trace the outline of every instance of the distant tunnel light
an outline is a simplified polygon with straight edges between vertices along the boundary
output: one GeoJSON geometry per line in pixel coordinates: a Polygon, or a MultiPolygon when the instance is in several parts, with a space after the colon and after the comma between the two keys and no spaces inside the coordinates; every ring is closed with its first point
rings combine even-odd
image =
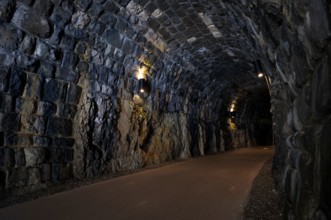
{"type": "Polygon", "coordinates": [[[264,74],[260,72],[259,74],[258,72],[258,77],[261,78],[265,75],[264,74]]]}

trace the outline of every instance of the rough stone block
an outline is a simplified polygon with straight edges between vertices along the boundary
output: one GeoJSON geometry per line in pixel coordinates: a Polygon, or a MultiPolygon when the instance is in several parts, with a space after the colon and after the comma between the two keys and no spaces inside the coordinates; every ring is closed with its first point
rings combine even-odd
{"type": "Polygon", "coordinates": [[[71,21],[71,24],[72,22],[74,28],[80,30],[84,29],[90,21],[90,17],[85,13],[81,11],[77,11],[77,12],[73,14],[71,21]]]}
{"type": "Polygon", "coordinates": [[[12,96],[10,96],[4,93],[0,93],[0,112],[5,113],[7,113],[12,112],[13,108],[14,105],[12,104],[14,103],[13,100],[12,96]]]}
{"type": "Polygon", "coordinates": [[[81,61],[77,64],[76,69],[76,71],[81,72],[87,72],[89,68],[89,64],[87,62],[81,61]]]}
{"type": "Polygon", "coordinates": [[[0,1],[0,21],[4,21],[8,22],[10,19],[14,10],[15,10],[15,2],[11,0],[4,0],[0,1]]]}
{"type": "Polygon", "coordinates": [[[35,49],[36,43],[36,38],[30,35],[25,35],[25,36],[21,44],[20,45],[20,49],[19,47],[20,51],[21,51],[26,54],[31,55],[32,55],[35,49]]]}
{"type": "Polygon", "coordinates": [[[58,106],[58,108],[57,115],[62,118],[71,119],[73,119],[76,113],[77,109],[77,107],[73,105],[62,103],[61,102],[58,106]]]}
{"type": "Polygon", "coordinates": [[[55,73],[55,77],[58,79],[70,82],[77,82],[80,76],[78,72],[74,71],[71,67],[72,66],[62,67],[58,66],[55,73]]]}
{"type": "Polygon", "coordinates": [[[34,3],[33,8],[33,10],[36,14],[44,16],[49,16],[53,5],[52,5],[51,1],[40,0],[36,0],[34,3]]]}
{"type": "Polygon", "coordinates": [[[71,148],[75,142],[76,141],[72,138],[56,137],[53,140],[53,147],[62,148],[71,148]]]}
{"type": "Polygon", "coordinates": [[[113,90],[112,87],[106,84],[102,84],[101,88],[101,92],[104,94],[109,95],[109,96],[113,94],[113,90]]]}
{"type": "Polygon", "coordinates": [[[18,131],[18,130],[20,126],[20,116],[16,113],[7,113],[9,114],[4,114],[0,125],[0,131],[2,127],[3,132],[4,131],[9,132],[13,132],[18,131]]]}
{"type": "Polygon", "coordinates": [[[6,167],[14,167],[15,163],[15,154],[14,149],[10,148],[4,148],[3,151],[3,166],[6,167]]]}
{"type": "Polygon", "coordinates": [[[127,39],[125,39],[122,46],[122,51],[126,54],[131,55],[133,53],[134,49],[134,45],[132,41],[127,39]]]}
{"type": "Polygon", "coordinates": [[[36,74],[30,73],[28,73],[27,76],[25,89],[24,93],[24,97],[32,99],[39,100],[41,99],[41,94],[44,81],[42,77],[36,74]]]}
{"type": "Polygon", "coordinates": [[[0,47],[0,62],[3,66],[8,67],[10,67],[14,65],[15,61],[15,56],[12,54],[7,52],[7,51],[0,47]]]}
{"type": "Polygon", "coordinates": [[[61,63],[61,67],[72,67],[74,69],[78,62],[79,58],[77,54],[67,51],[66,50],[63,54],[62,62],[61,63]]]}
{"type": "MultiPolygon", "coordinates": [[[[44,77],[47,78],[53,78],[54,73],[54,69],[55,69],[53,65],[45,61],[41,61],[40,64],[38,71],[38,73],[39,75],[44,77]]],[[[41,80],[40,77],[39,79],[41,80]]]]}
{"type": "Polygon", "coordinates": [[[28,169],[24,167],[19,167],[21,168],[16,168],[8,170],[8,175],[7,180],[8,178],[7,184],[7,188],[18,187],[23,186],[27,186],[28,181],[28,177],[29,173],[28,174],[28,169]]]}
{"type": "Polygon", "coordinates": [[[18,40],[18,35],[15,30],[11,27],[6,25],[0,25],[0,45],[2,48],[6,48],[9,49],[14,50],[17,48],[18,40]]]}
{"type": "Polygon", "coordinates": [[[44,162],[45,160],[45,150],[42,148],[30,147],[32,148],[24,148],[25,157],[26,161],[26,166],[35,166],[44,162]]]}
{"type": "Polygon", "coordinates": [[[74,157],[74,150],[72,149],[65,149],[65,162],[68,163],[73,161],[74,157]]]}
{"type": "Polygon", "coordinates": [[[64,49],[65,50],[74,50],[76,44],[76,40],[73,38],[67,35],[64,35],[61,40],[60,44],[60,48],[64,49]]]}
{"type": "Polygon", "coordinates": [[[102,36],[105,41],[113,46],[117,48],[121,48],[123,38],[120,33],[116,30],[112,29],[107,29],[103,34],[103,36],[102,36]]]}
{"type": "Polygon", "coordinates": [[[39,147],[47,147],[51,145],[51,141],[50,138],[42,136],[33,136],[33,145],[39,147]]]}
{"type": "Polygon", "coordinates": [[[30,168],[28,173],[29,173],[28,181],[28,185],[35,185],[40,183],[41,181],[41,173],[40,168],[34,167],[35,168],[30,168]]]}
{"type": "Polygon", "coordinates": [[[0,92],[7,92],[9,85],[10,77],[10,73],[8,68],[0,67],[0,92]]]}
{"type": "Polygon", "coordinates": [[[16,112],[21,114],[24,115],[30,115],[34,113],[35,113],[36,109],[36,102],[34,100],[28,99],[23,99],[17,98],[16,101],[16,112]]]}
{"type": "Polygon", "coordinates": [[[38,58],[45,59],[49,61],[56,61],[57,59],[56,55],[56,51],[52,48],[49,46],[44,42],[40,40],[37,40],[36,47],[35,46],[34,56],[36,56],[38,58]]]}
{"type": "Polygon", "coordinates": [[[117,18],[111,13],[107,11],[105,11],[100,17],[100,21],[104,23],[105,25],[113,27],[116,23],[117,22],[117,18]]]}
{"type": "Polygon", "coordinates": [[[120,33],[124,33],[126,29],[128,26],[127,20],[126,22],[124,19],[120,19],[120,17],[117,21],[117,22],[114,27],[114,28],[120,32],[120,33]]]}
{"type": "Polygon", "coordinates": [[[51,175],[51,165],[49,164],[44,164],[42,165],[42,169],[41,173],[42,171],[41,175],[42,174],[41,178],[42,182],[46,182],[50,181],[51,175]]]}
{"type": "Polygon", "coordinates": [[[25,116],[21,116],[21,128],[22,132],[38,134],[42,134],[41,135],[45,133],[46,123],[46,117],[45,117],[27,115],[25,116]]]}
{"type": "Polygon", "coordinates": [[[12,20],[12,21],[17,27],[22,29],[34,35],[36,35],[42,37],[46,37],[49,35],[50,31],[50,27],[46,18],[40,16],[28,7],[21,5],[16,11],[12,20]]]}
{"type": "Polygon", "coordinates": [[[62,135],[67,137],[72,135],[72,121],[68,119],[64,119],[55,117],[51,117],[48,122],[46,133],[46,134],[51,136],[62,135]]]}
{"type": "Polygon", "coordinates": [[[27,146],[32,146],[33,142],[32,141],[32,137],[28,135],[21,134],[15,133],[7,133],[5,137],[5,145],[8,146],[20,146],[18,147],[27,146]]]}
{"type": "Polygon", "coordinates": [[[323,0],[317,0],[313,2],[311,0],[308,7],[308,12],[306,13],[305,24],[305,31],[309,38],[316,42],[318,46],[322,48],[327,42],[331,34],[331,28],[329,16],[329,11],[327,6],[324,2],[323,0]]]}
{"type": "Polygon", "coordinates": [[[25,70],[31,72],[36,72],[39,66],[39,64],[36,59],[30,56],[24,55],[26,54],[18,53],[16,56],[16,65],[17,67],[25,70]]]}
{"type": "Polygon", "coordinates": [[[63,28],[65,24],[66,24],[70,21],[71,15],[70,13],[66,12],[63,8],[56,6],[54,9],[52,14],[50,18],[53,23],[57,24],[57,26],[63,28]]]}
{"type": "Polygon", "coordinates": [[[99,17],[101,13],[102,11],[103,13],[103,8],[100,2],[96,1],[93,1],[93,2],[90,6],[87,12],[90,14],[92,14],[96,16],[97,17],[99,17]]]}
{"type": "Polygon", "coordinates": [[[74,85],[76,84],[70,83],[68,85],[66,99],[66,103],[74,105],[77,105],[79,101],[82,91],[81,87],[74,85]]]}
{"type": "Polygon", "coordinates": [[[37,109],[37,115],[44,116],[51,116],[55,114],[56,112],[56,106],[54,104],[46,102],[38,102],[37,109]]]}
{"type": "Polygon", "coordinates": [[[90,33],[92,33],[100,35],[102,34],[106,27],[106,25],[102,23],[95,19],[96,20],[92,20],[89,24],[87,28],[87,31],[90,33]]]}
{"type": "Polygon", "coordinates": [[[20,167],[25,166],[26,162],[25,163],[25,158],[24,149],[22,148],[18,148],[16,149],[15,150],[15,165],[16,167],[20,167]]]}
{"type": "Polygon", "coordinates": [[[14,96],[22,96],[24,89],[26,81],[26,74],[22,71],[15,69],[13,69],[11,73],[10,84],[9,89],[10,87],[10,94],[14,96]]]}
{"type": "Polygon", "coordinates": [[[55,103],[61,102],[64,98],[65,97],[65,93],[64,84],[61,82],[57,80],[48,80],[50,81],[46,81],[46,82],[44,85],[43,97],[43,101],[55,103]]]}

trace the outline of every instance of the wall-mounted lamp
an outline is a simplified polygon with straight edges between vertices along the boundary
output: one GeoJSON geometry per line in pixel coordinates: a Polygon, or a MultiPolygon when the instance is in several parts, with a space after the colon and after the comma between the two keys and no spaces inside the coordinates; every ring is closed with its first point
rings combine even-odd
{"type": "Polygon", "coordinates": [[[146,79],[142,78],[138,80],[138,92],[140,93],[144,93],[145,91],[146,79]]]}
{"type": "Polygon", "coordinates": [[[139,67],[137,69],[136,73],[136,77],[138,80],[138,93],[142,95],[147,93],[149,89],[148,86],[147,78],[148,72],[148,67],[141,63],[139,67]]]}
{"type": "Polygon", "coordinates": [[[253,62],[254,68],[255,68],[255,72],[256,72],[258,77],[261,78],[264,76],[262,68],[262,65],[260,60],[257,60],[253,62]]]}
{"type": "Polygon", "coordinates": [[[271,79],[268,75],[264,74],[262,67],[261,61],[259,60],[255,60],[253,63],[257,76],[260,78],[264,77],[266,81],[268,88],[270,96],[271,94],[271,79]]]}

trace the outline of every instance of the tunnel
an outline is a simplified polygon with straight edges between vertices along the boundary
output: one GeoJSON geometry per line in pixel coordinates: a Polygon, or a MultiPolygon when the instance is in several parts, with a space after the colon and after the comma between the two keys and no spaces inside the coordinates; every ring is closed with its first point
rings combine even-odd
{"type": "Polygon", "coordinates": [[[259,146],[273,146],[275,153],[273,157],[273,176],[278,190],[284,192],[288,219],[331,219],[331,140],[329,136],[331,131],[331,86],[330,0],[320,0],[135,0],[0,0],[0,192],[4,195],[18,195],[39,190],[74,179],[80,180],[127,171],[132,171],[170,161],[230,151],[240,148],[259,146]]]}

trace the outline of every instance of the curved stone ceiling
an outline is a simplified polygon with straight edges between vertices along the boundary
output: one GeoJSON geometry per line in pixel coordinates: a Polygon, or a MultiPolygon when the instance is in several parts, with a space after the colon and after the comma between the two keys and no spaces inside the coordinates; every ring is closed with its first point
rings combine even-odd
{"type": "Polygon", "coordinates": [[[252,62],[257,59],[254,35],[257,35],[255,28],[252,21],[249,16],[253,7],[248,1],[244,0],[239,3],[235,3],[231,1],[209,0],[183,0],[179,1],[171,0],[153,0],[155,1],[139,0],[133,1],[123,1],[119,3],[125,6],[132,13],[137,15],[141,25],[147,24],[149,30],[144,30],[144,36],[148,39],[158,48],[162,51],[167,50],[172,54],[176,55],[180,54],[183,61],[182,66],[192,65],[190,73],[182,81],[188,81],[187,77],[196,79],[193,84],[196,85],[196,89],[201,90],[202,87],[206,87],[203,82],[208,82],[208,87],[221,91],[220,86],[225,83],[229,83],[236,87],[246,90],[250,90],[258,87],[265,86],[264,81],[257,78],[254,72],[252,62]]]}

